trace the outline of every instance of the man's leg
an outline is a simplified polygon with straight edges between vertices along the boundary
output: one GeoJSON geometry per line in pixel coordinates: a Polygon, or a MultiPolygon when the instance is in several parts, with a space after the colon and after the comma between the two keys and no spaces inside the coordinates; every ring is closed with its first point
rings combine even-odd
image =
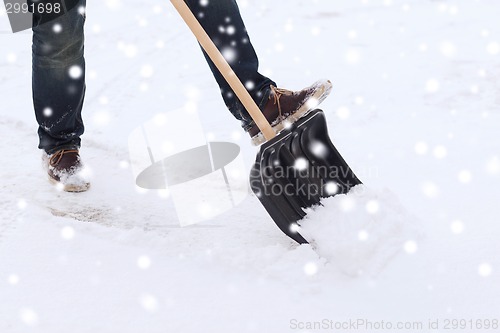
{"type": "MultiPolygon", "coordinates": [[[[272,80],[262,75],[258,71],[259,63],[258,58],[249,37],[235,0],[210,0],[206,1],[194,0],[186,0],[187,3],[203,27],[227,60],[236,74],[245,86],[256,103],[262,110],[269,97],[271,85],[277,86],[272,80]]],[[[250,117],[223,77],[204,51],[205,56],[217,82],[221,90],[222,96],[228,108],[237,119],[241,120],[243,128],[248,130],[252,122],[250,117]]]]}
{"type": "Polygon", "coordinates": [[[39,126],[38,132],[39,136],[39,148],[50,154],[63,149],[74,149],[80,147],[80,137],[84,131],[81,113],[84,99],[85,89],[84,31],[83,33],[85,17],[84,11],[86,0],[80,0],[78,5],[65,14],[52,21],[42,24],[42,17],[34,14],[33,39],[32,51],[33,55],[32,88],[35,113],[39,126]]]}
{"type": "MultiPolygon", "coordinates": [[[[332,87],[331,82],[326,80],[317,82],[299,91],[294,91],[278,88],[272,80],[262,75],[258,71],[259,62],[255,51],[252,45],[235,0],[186,0],[190,8],[210,37],[229,63],[235,73],[245,86],[252,97],[276,132],[281,131],[288,123],[292,123],[309,112],[328,96],[332,87]]],[[[219,84],[224,101],[233,115],[242,122],[242,127],[251,135],[253,144],[259,144],[266,140],[230,87],[204,51],[206,58],[216,80],[219,84]]]]}
{"type": "Polygon", "coordinates": [[[84,30],[86,0],[79,0],[77,5],[70,10],[66,14],[44,23],[47,18],[37,14],[33,14],[33,43],[32,47],[33,65],[32,84],[35,113],[39,126],[39,148],[44,150],[43,158],[50,181],[64,190],[70,192],[79,192],[86,191],[90,185],[84,174],[79,154],[80,138],[84,131],[84,127],[81,115],[84,100],[85,90],[84,30]]]}

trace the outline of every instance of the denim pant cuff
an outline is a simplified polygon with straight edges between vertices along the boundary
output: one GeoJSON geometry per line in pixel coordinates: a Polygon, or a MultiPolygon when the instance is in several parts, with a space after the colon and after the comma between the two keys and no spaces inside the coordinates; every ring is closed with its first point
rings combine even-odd
{"type": "Polygon", "coordinates": [[[49,150],[45,150],[45,152],[49,155],[51,155],[61,150],[77,150],[81,147],[80,146],[79,144],[71,143],[73,144],[69,144],[58,146],[49,150]]]}
{"type": "MultiPolygon", "coordinates": [[[[261,97],[257,104],[260,110],[263,111],[266,104],[269,99],[271,92],[271,90],[270,85],[275,85],[275,83],[273,82],[265,88],[260,91],[261,93],[261,97]]],[[[243,129],[247,132],[254,126],[255,126],[255,122],[245,110],[244,114],[248,114],[248,118],[243,120],[243,126],[242,124],[243,129]]],[[[243,107],[241,104],[240,102],[241,107],[243,107]]]]}

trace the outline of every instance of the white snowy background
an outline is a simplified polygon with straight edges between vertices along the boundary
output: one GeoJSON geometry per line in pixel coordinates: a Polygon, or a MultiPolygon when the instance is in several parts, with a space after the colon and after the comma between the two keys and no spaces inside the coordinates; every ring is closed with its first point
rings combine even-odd
{"type": "Polygon", "coordinates": [[[128,137],[133,128],[159,114],[195,103],[209,137],[239,144],[249,167],[257,152],[224,105],[209,70],[193,37],[168,1],[131,1],[109,0],[88,2],[86,31],[87,93],[84,114],[87,128],[81,153],[93,176],[92,190],[81,194],[65,194],[50,186],[41,167],[31,96],[31,32],[10,33],[6,13],[0,12],[0,332],[291,332],[291,321],[345,320],[363,318],[375,321],[422,321],[425,328],[429,319],[496,319],[500,319],[500,183],[500,79],[500,4],[494,0],[335,0],[239,1],[240,9],[261,62],[261,70],[286,88],[299,89],[323,77],[333,81],[334,93],[321,107],[327,114],[331,137],[342,154],[366,185],[364,191],[328,200],[320,211],[311,212],[305,224],[310,232],[318,232],[318,253],[309,246],[297,246],[279,231],[254,195],[234,209],[214,219],[181,229],[167,191],[138,191],[129,164],[128,137]]]}

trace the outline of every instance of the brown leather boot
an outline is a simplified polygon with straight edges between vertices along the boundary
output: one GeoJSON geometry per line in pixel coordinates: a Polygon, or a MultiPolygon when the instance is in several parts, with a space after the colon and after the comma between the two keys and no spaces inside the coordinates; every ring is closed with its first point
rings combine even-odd
{"type": "Polygon", "coordinates": [[[43,161],[49,177],[49,181],[63,190],[67,192],[83,192],[89,189],[90,183],[86,178],[84,174],[84,169],[80,159],[79,152],[77,149],[62,149],[53,154],[49,155],[45,153],[43,155],[43,161]]]}
{"type": "MultiPolygon", "coordinates": [[[[268,101],[262,111],[264,115],[276,133],[278,133],[286,127],[292,124],[299,119],[318,106],[330,93],[332,89],[332,83],[328,80],[322,80],[316,82],[312,85],[299,91],[292,91],[275,87],[271,85],[271,93],[268,101]]],[[[266,141],[255,122],[248,131],[254,145],[259,145],[266,141]]]]}

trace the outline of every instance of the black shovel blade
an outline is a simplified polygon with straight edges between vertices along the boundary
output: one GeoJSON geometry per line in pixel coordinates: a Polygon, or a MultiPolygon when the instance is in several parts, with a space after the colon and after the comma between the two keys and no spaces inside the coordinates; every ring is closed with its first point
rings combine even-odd
{"type": "Polygon", "coordinates": [[[297,121],[288,129],[282,131],[279,135],[262,145],[250,174],[250,183],[252,189],[278,227],[288,236],[300,244],[308,243],[297,231],[297,222],[306,215],[305,209],[319,205],[322,198],[348,193],[352,187],[361,183],[330,140],[325,116],[322,110],[316,109],[297,121]]]}

